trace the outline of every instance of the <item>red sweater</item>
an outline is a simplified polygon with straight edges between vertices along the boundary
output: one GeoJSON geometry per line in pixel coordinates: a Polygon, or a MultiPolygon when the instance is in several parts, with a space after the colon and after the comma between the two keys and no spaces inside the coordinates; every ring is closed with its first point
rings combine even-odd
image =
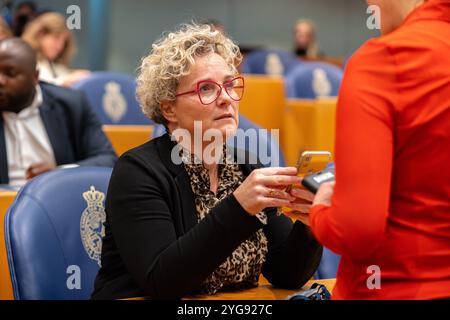
{"type": "Polygon", "coordinates": [[[320,205],[312,207],[310,217],[311,227],[318,240],[325,246],[342,256],[333,297],[337,299],[421,299],[450,297],[450,0],[430,0],[410,14],[399,29],[381,38],[370,40],[357,51],[348,64],[339,96],[337,111],[337,127],[335,153],[336,173],[336,184],[331,207],[320,205]],[[373,264],[381,269],[381,288],[369,290],[366,281],[372,273],[366,270],[373,264]]]}

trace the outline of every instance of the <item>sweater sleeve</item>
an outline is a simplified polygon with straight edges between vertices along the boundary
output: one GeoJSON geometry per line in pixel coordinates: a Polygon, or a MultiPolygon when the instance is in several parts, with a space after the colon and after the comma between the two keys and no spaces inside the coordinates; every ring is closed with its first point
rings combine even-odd
{"type": "Polygon", "coordinates": [[[301,287],[312,277],[320,262],[322,254],[322,247],[316,240],[312,234],[310,229],[299,221],[292,223],[291,219],[283,215],[278,216],[273,209],[271,213],[267,213],[268,218],[268,222],[264,229],[268,242],[268,253],[262,269],[262,273],[272,285],[283,288],[297,288],[301,287]]]}
{"type": "Polygon", "coordinates": [[[380,242],[385,231],[389,206],[393,151],[393,120],[394,108],[398,103],[395,62],[388,48],[374,40],[364,45],[354,56],[348,64],[339,95],[337,110],[336,137],[335,151],[336,181],[331,207],[320,205],[312,207],[310,215],[311,227],[319,242],[338,254],[358,259],[370,256],[380,242]]]}

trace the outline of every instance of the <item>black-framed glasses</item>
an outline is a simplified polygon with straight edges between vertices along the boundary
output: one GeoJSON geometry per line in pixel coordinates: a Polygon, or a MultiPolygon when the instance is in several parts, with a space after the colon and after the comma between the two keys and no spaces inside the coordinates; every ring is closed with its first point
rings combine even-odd
{"type": "Polygon", "coordinates": [[[197,94],[202,104],[207,105],[212,103],[217,100],[221,93],[223,88],[230,98],[235,101],[239,101],[242,99],[244,91],[244,78],[240,76],[227,81],[225,81],[222,85],[214,81],[210,80],[203,80],[198,82],[195,90],[190,91],[181,93],[174,95],[177,97],[184,95],[191,94],[197,94]]]}

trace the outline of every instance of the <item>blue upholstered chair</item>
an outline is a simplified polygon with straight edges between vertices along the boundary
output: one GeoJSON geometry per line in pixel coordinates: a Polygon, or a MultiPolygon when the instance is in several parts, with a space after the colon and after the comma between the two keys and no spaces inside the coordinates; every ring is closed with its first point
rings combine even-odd
{"type": "Polygon", "coordinates": [[[324,247],[321,261],[316,273],[315,277],[318,279],[327,279],[336,278],[338,268],[340,260],[340,256],[334,253],[330,250],[324,247]]]}
{"type": "Polygon", "coordinates": [[[243,62],[242,69],[242,73],[256,74],[275,75],[285,75],[297,65],[302,63],[293,53],[286,51],[275,49],[268,49],[266,50],[257,50],[252,52],[246,56],[243,62]]]}
{"type": "Polygon", "coordinates": [[[86,95],[89,102],[97,114],[100,120],[104,124],[137,125],[144,125],[153,124],[142,112],[135,95],[136,87],[136,82],[134,78],[128,75],[112,72],[93,72],[89,77],[76,83],[73,88],[83,91],[86,95]]]}
{"type": "MultiPolygon", "coordinates": [[[[340,260],[340,256],[336,254],[324,246],[322,256],[320,264],[315,275],[316,279],[327,279],[336,278],[338,268],[340,260]]],[[[335,163],[333,162],[327,166],[327,169],[335,169],[335,163]]]]}
{"type": "Polygon", "coordinates": [[[245,150],[257,156],[264,166],[268,167],[273,166],[285,166],[285,161],[283,153],[278,143],[274,139],[269,130],[263,131],[261,130],[265,130],[249,120],[240,114],[239,119],[239,124],[237,133],[234,137],[229,139],[227,144],[238,149],[245,150]],[[258,140],[253,140],[252,145],[249,144],[252,140],[252,135],[247,134],[253,129],[258,140]]]}
{"type": "Polygon", "coordinates": [[[315,99],[319,97],[326,97],[337,96],[339,91],[340,86],[343,76],[343,70],[331,64],[320,62],[305,62],[296,66],[286,74],[285,80],[286,92],[287,97],[294,98],[315,99]]]}
{"type": "Polygon", "coordinates": [[[100,255],[104,230],[103,223],[105,219],[104,201],[112,169],[95,167],[80,167],[76,168],[56,170],[36,177],[21,189],[5,218],[5,237],[8,260],[15,299],[71,299],[88,299],[93,289],[94,280],[100,265],[100,255]]]}
{"type": "MultiPolygon", "coordinates": [[[[262,160],[267,160],[263,164],[267,166],[285,166],[285,161],[284,156],[278,144],[271,135],[269,130],[260,134],[258,130],[263,129],[246,118],[240,114],[239,119],[239,124],[238,129],[243,129],[237,131],[237,135],[234,137],[229,139],[228,145],[243,150],[245,150],[258,156],[261,149],[261,154],[265,159],[259,159],[262,160]],[[245,131],[249,129],[255,129],[257,134],[256,145],[256,150],[254,147],[249,145],[251,140],[250,135],[245,136],[245,131]]],[[[162,125],[155,125],[152,136],[154,138],[158,137],[166,133],[166,128],[162,125]]]]}
{"type": "Polygon", "coordinates": [[[163,135],[167,132],[165,127],[163,125],[159,124],[155,124],[152,133],[152,138],[155,138],[159,137],[163,135]]]}

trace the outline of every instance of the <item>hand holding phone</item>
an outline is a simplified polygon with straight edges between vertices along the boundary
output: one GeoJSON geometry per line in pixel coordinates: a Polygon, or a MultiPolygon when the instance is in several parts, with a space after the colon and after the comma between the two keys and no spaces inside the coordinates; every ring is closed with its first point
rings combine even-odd
{"type": "MultiPolygon", "coordinates": [[[[296,169],[297,167],[297,176],[303,177],[323,170],[327,167],[331,160],[331,153],[327,151],[304,151],[300,156],[297,162],[296,169]]],[[[294,186],[292,184],[286,188],[286,192],[290,192],[294,186]]]]}
{"type": "Polygon", "coordinates": [[[335,172],[334,168],[328,168],[326,169],[318,172],[311,175],[306,176],[302,181],[302,185],[305,187],[310,191],[315,194],[318,190],[321,184],[327,182],[334,181],[335,179],[335,172]]]}

